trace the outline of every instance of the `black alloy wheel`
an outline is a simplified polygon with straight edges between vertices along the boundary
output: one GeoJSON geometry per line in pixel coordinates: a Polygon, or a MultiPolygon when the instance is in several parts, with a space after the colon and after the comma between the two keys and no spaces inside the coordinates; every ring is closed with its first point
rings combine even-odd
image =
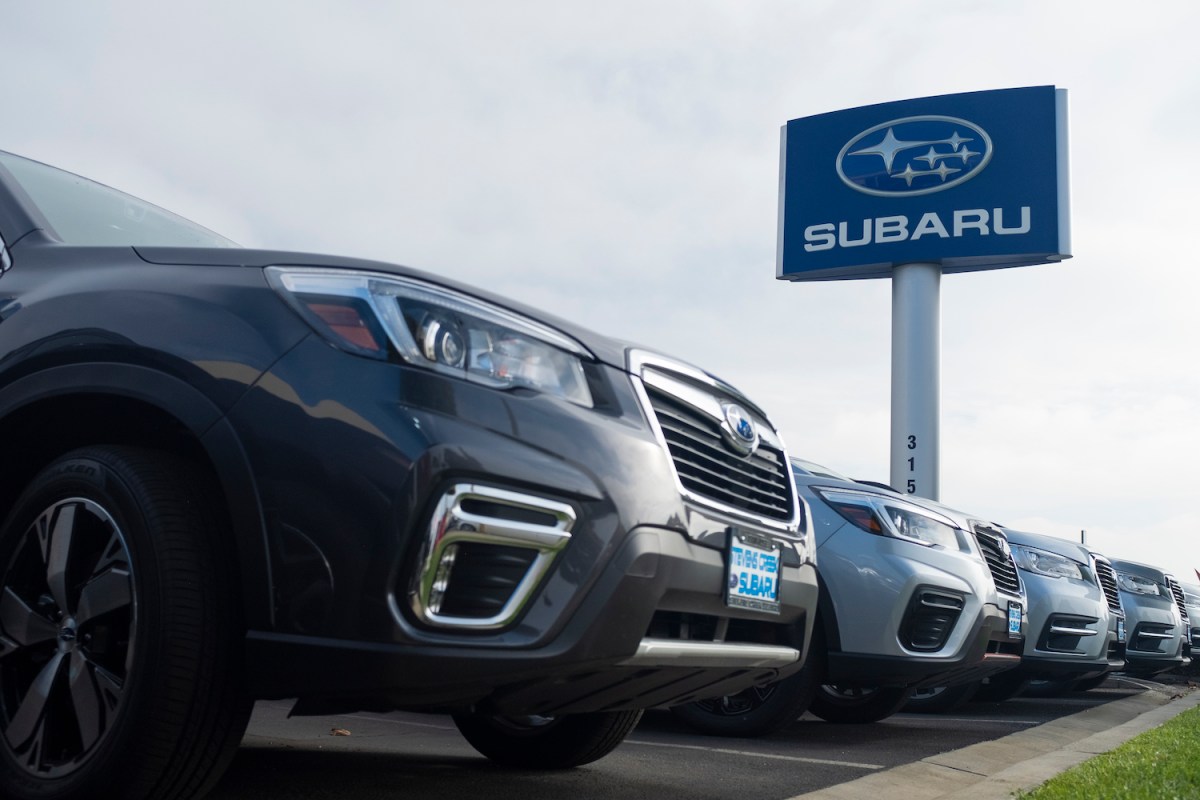
{"type": "Polygon", "coordinates": [[[24,532],[3,574],[0,606],[0,716],[3,720],[4,744],[19,767],[35,777],[54,778],[72,772],[108,738],[123,702],[137,639],[137,601],[125,536],[108,511],[86,498],[67,498],[47,506],[24,532]]]}
{"type": "Polygon", "coordinates": [[[240,642],[243,636],[234,575],[221,548],[223,523],[208,478],[188,464],[165,453],[115,446],[89,448],[66,454],[48,466],[29,484],[0,530],[0,797],[10,800],[180,800],[205,794],[228,764],[244,730],[252,704],[243,691],[240,642]]]}
{"type": "Polygon", "coordinates": [[[910,690],[905,687],[869,687],[826,684],[819,687],[809,708],[810,712],[828,722],[835,723],[864,724],[879,721],[899,711],[908,699],[910,690]]]}

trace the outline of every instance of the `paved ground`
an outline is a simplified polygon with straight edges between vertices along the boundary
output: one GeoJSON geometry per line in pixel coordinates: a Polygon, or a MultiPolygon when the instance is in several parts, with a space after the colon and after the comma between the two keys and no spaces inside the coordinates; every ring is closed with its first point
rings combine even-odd
{"type": "MultiPolygon", "coordinates": [[[[1168,703],[1175,690],[1147,691],[1125,686],[1061,698],[1021,698],[1001,704],[971,704],[952,716],[898,715],[870,726],[833,725],[806,716],[776,736],[752,740],[703,737],[693,734],[666,713],[651,713],[612,755],[585,767],[550,774],[494,767],[466,744],[447,717],[398,713],[286,719],[287,702],[260,703],[232,769],[212,797],[216,800],[311,798],[455,798],[485,796],[490,800],[580,798],[726,799],[751,795],[757,800],[780,800],[814,792],[813,798],[862,798],[884,793],[894,797],[949,797],[970,786],[972,800],[984,800],[983,786],[1036,785],[1048,765],[1055,772],[1125,734],[1152,712],[1178,714],[1178,703],[1168,703]],[[335,727],[351,735],[332,735],[335,727]]],[[[1180,702],[1200,701],[1200,692],[1180,702]]]]}

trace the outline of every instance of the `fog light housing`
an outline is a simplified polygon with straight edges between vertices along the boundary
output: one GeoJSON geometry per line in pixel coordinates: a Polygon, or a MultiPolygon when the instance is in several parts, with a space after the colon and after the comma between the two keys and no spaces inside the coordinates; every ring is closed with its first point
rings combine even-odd
{"type": "Polygon", "coordinates": [[[515,621],[568,541],[577,516],[570,505],[542,497],[474,484],[455,484],[441,496],[430,515],[417,568],[410,574],[400,576],[389,602],[398,618],[405,604],[418,620],[432,627],[471,630],[495,630],[515,621]]]}

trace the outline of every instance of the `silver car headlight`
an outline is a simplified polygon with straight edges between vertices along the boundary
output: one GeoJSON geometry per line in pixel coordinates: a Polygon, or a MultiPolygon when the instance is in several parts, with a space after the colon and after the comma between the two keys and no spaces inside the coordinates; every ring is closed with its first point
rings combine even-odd
{"type": "Polygon", "coordinates": [[[267,267],[268,281],[310,325],[336,346],[351,353],[386,360],[395,352],[410,364],[501,389],[520,387],[557,396],[588,408],[593,404],[582,361],[594,358],[584,346],[567,335],[524,316],[450,289],[408,278],[350,270],[289,267],[267,267]]]}
{"type": "Polygon", "coordinates": [[[969,551],[965,543],[965,536],[960,539],[959,530],[950,520],[937,517],[933,513],[914,504],[900,499],[864,491],[814,487],[814,491],[832,508],[848,521],[866,532],[889,536],[927,546],[938,546],[969,551]]]}
{"type": "Polygon", "coordinates": [[[1145,595],[1156,596],[1165,594],[1157,582],[1131,573],[1117,572],[1117,582],[1120,589],[1133,593],[1145,595]]]}
{"type": "Polygon", "coordinates": [[[1052,552],[1033,547],[1011,544],[1011,551],[1016,564],[1021,568],[1029,572],[1050,577],[1061,577],[1081,580],[1085,579],[1080,564],[1068,558],[1052,552]]]}

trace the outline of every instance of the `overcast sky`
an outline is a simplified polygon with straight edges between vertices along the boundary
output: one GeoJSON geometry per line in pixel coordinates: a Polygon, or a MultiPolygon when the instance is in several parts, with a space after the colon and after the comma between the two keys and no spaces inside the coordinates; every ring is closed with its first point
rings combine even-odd
{"type": "Polygon", "coordinates": [[[1028,2],[646,2],[114,2],[9,3],[0,32],[6,64],[0,84],[0,148],[56,164],[159,203],[249,245],[375,257],[471,282],[692,361],[734,383],[768,410],[794,453],[861,478],[888,479],[891,294],[888,280],[793,284],[774,280],[780,125],[791,118],[909,97],[1032,85],[1056,85],[1070,91],[1073,259],[1062,264],[947,276],[942,281],[941,501],[1011,526],[1071,538],[1086,528],[1090,544],[1109,555],[1159,564],[1192,581],[1200,564],[1200,378],[1195,186],[1200,170],[1199,4],[1174,0],[1135,13],[1127,2],[1028,2]]]}

